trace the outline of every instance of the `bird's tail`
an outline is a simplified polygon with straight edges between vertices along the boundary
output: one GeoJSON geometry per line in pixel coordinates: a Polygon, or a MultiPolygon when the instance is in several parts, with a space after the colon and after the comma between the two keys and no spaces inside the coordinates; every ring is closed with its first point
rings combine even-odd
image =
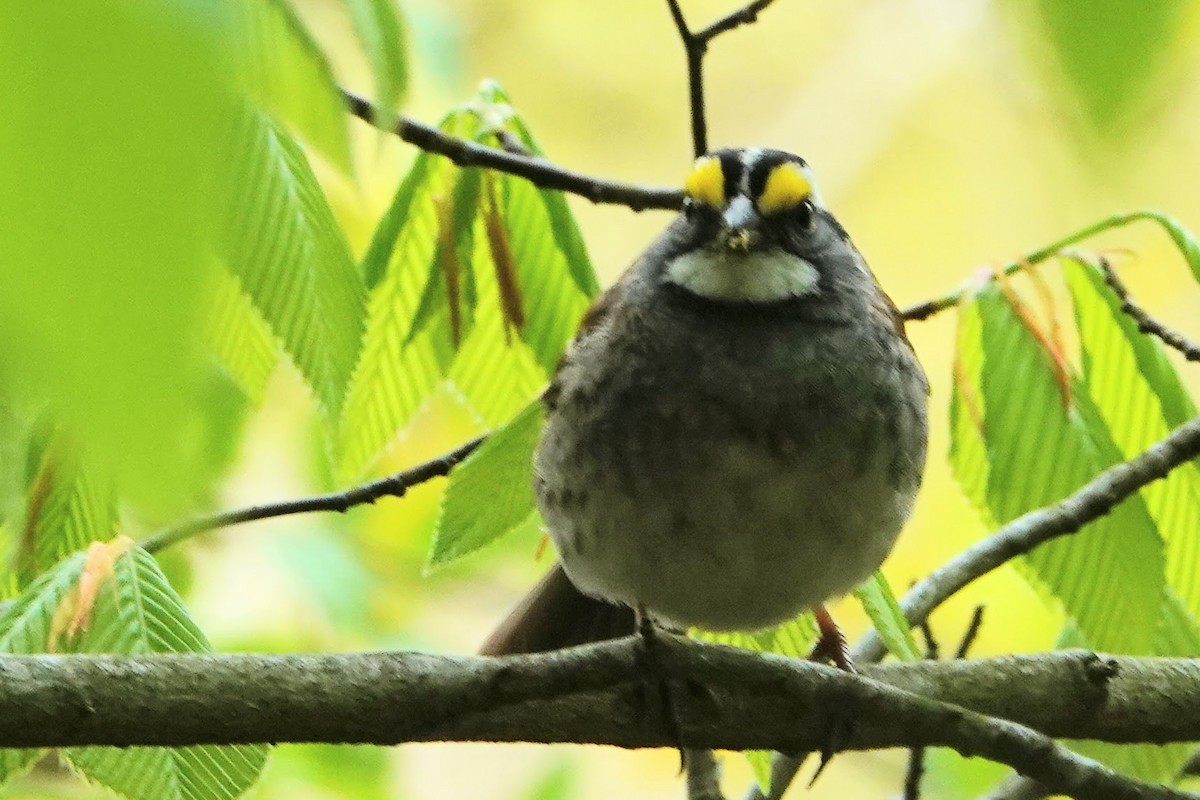
{"type": "Polygon", "coordinates": [[[559,562],[510,613],[485,642],[480,651],[482,655],[501,655],[542,652],[629,635],[635,631],[634,612],[628,607],[609,603],[584,595],[570,580],[559,562]]]}

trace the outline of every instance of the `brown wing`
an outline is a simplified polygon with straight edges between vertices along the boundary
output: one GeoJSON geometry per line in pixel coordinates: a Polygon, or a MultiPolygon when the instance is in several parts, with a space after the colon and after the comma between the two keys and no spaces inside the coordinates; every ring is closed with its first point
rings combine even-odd
{"type": "Polygon", "coordinates": [[[578,345],[596,330],[616,307],[624,294],[626,281],[632,270],[630,270],[616,283],[598,297],[582,316],[578,330],[557,364],[555,374],[543,395],[543,402],[548,412],[552,412],[556,406],[561,388],[558,377],[564,367],[570,363],[578,345]]]}
{"type": "Polygon", "coordinates": [[[629,635],[634,631],[634,613],[628,607],[615,605],[586,596],[573,585],[558,563],[514,609],[489,637],[480,650],[483,655],[504,655],[542,652],[629,635]]]}

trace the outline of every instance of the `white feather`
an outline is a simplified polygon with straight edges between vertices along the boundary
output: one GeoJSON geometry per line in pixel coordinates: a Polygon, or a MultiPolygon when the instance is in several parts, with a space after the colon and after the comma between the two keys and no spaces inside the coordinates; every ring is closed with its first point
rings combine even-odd
{"type": "Polygon", "coordinates": [[[746,252],[730,252],[718,249],[703,248],[682,254],[669,263],[666,275],[667,280],[703,297],[720,300],[772,301],[807,296],[818,292],[819,272],[809,261],[781,250],[770,250],[746,252]]]}

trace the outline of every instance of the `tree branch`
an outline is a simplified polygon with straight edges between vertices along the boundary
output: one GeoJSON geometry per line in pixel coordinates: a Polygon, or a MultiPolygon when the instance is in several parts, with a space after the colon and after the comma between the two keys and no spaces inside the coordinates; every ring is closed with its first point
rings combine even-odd
{"type": "Polygon", "coordinates": [[[569,192],[599,203],[624,205],[636,211],[647,209],[677,209],[682,205],[683,195],[679,189],[641,186],[616,182],[585,175],[562,168],[545,159],[511,152],[448,135],[437,128],[407,116],[382,114],[368,101],[346,90],[341,91],[351,114],[426,151],[443,155],[459,166],[487,167],[528,179],[539,187],[569,192]]]}
{"type": "Polygon", "coordinates": [[[448,475],[452,468],[469,456],[486,438],[479,437],[441,456],[390,476],[343,491],[250,507],[198,518],[164,530],[143,540],[139,545],[152,553],[204,532],[268,518],[321,511],[334,511],[343,513],[355,506],[373,503],[384,496],[403,497],[409,488],[435,478],[448,475]]]}
{"type": "MultiPolygon", "coordinates": [[[[387,744],[422,741],[501,741],[601,743],[625,747],[671,746],[673,736],[645,699],[646,676],[638,638],[629,638],[552,653],[508,658],[455,657],[408,653],[268,656],[252,655],[182,655],[126,657],[0,656],[0,747],[185,745],[260,742],[345,742],[387,744]]],[[[842,721],[844,749],[940,745],[1005,763],[1058,792],[1090,800],[1121,797],[1178,798],[1189,795],[1132,782],[1055,744],[1048,736],[1148,742],[1188,741],[1200,738],[1200,660],[1109,657],[1081,651],[958,662],[920,662],[871,667],[858,676],[808,662],[692,642],[664,634],[658,658],[665,678],[704,687],[705,692],[676,705],[686,747],[795,750],[818,748],[830,727],[842,721]]]]}
{"type": "Polygon", "coordinates": [[[1121,302],[1121,310],[1136,322],[1141,333],[1153,335],[1169,346],[1177,350],[1189,361],[1200,362],[1200,346],[1156,320],[1132,299],[1127,288],[1107,258],[1099,256],[1094,261],[1104,275],[1106,282],[1121,302]]]}
{"type": "MultiPolygon", "coordinates": [[[[968,584],[1008,562],[1055,538],[1077,532],[1086,524],[1104,515],[1143,487],[1166,476],[1176,467],[1200,455],[1200,416],[1174,430],[1165,438],[1134,458],[1106,469],[1074,493],[1058,503],[1026,513],[960,554],[919,582],[901,599],[900,605],[910,623],[915,625],[925,620],[932,611],[968,584]]],[[[877,633],[872,630],[853,650],[854,661],[875,662],[882,658],[886,649],[877,633]]]]}
{"type": "Polygon", "coordinates": [[[672,18],[685,51],[689,89],[690,111],[694,156],[698,157],[708,152],[706,115],[704,96],[703,63],[709,43],[718,36],[741,26],[755,22],[759,14],[775,0],[757,0],[720,19],[698,32],[691,32],[677,0],[667,0],[672,18]]]}
{"type": "MultiPolygon", "coordinates": [[[[1004,526],[987,538],[966,550],[919,582],[900,599],[900,606],[910,624],[915,626],[924,623],[931,612],[968,584],[1013,559],[1056,537],[1076,532],[1087,523],[1102,516],[1144,486],[1165,476],[1176,467],[1200,455],[1200,417],[1180,427],[1135,458],[1109,468],[1059,503],[1030,512],[1004,526]]],[[[806,751],[792,751],[796,754],[777,753],[773,761],[770,792],[765,794],[752,786],[747,796],[749,800],[776,800],[782,796],[807,757],[806,751]]],[[[886,651],[878,632],[872,630],[852,649],[852,657],[857,664],[875,663],[882,659],[886,651]]]]}

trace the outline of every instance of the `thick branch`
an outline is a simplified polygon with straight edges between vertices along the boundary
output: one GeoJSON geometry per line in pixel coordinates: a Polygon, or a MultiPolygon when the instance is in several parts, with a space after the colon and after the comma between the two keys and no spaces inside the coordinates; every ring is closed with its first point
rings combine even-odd
{"type": "Polygon", "coordinates": [[[473,452],[485,439],[480,436],[441,456],[390,476],[343,491],[239,509],[199,518],[178,525],[151,536],[140,543],[143,548],[152,553],[201,533],[216,529],[269,518],[294,514],[327,511],[343,513],[355,506],[373,503],[384,496],[403,497],[409,488],[435,478],[448,475],[452,468],[473,452]]]}
{"type": "Polygon", "coordinates": [[[545,159],[511,152],[448,135],[437,128],[403,115],[389,117],[395,121],[388,124],[389,115],[381,115],[371,103],[344,89],[342,93],[351,114],[424,150],[445,156],[459,166],[487,167],[524,178],[543,188],[561,190],[582,196],[593,202],[624,205],[636,211],[646,209],[679,209],[684,195],[679,189],[640,186],[616,182],[585,175],[562,168],[545,159]]]}
{"type": "MultiPolygon", "coordinates": [[[[672,745],[670,734],[644,693],[647,679],[639,640],[632,638],[553,653],[500,659],[391,653],[306,656],[196,655],[133,657],[0,656],[0,747],[98,745],[187,745],[199,743],[481,741],[580,742],[637,747],[672,745]]],[[[688,747],[799,750],[820,747],[824,733],[838,724],[844,749],[939,745],[1006,763],[1057,791],[1091,800],[1126,796],[1131,784],[1097,764],[1073,755],[1042,734],[1123,742],[1200,740],[1200,660],[1102,657],[1083,651],[949,663],[922,662],[869,668],[865,678],[806,662],[664,637],[657,655],[665,677],[707,689],[676,704],[684,742],[688,747]],[[991,719],[979,713],[1003,715],[1014,721],[991,719]]],[[[1139,797],[1184,797],[1164,789],[1144,787],[1139,797]]]]}

